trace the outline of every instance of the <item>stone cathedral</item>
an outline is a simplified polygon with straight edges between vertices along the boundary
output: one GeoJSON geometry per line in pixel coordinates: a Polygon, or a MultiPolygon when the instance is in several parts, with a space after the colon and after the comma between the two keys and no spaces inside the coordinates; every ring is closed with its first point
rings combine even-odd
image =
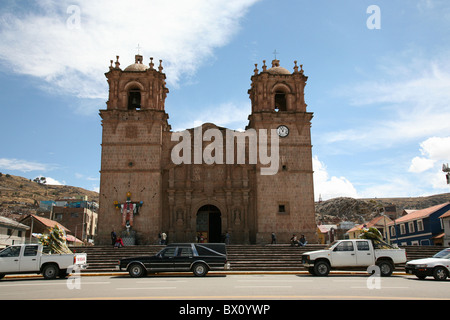
{"type": "Polygon", "coordinates": [[[270,68],[264,61],[261,72],[256,64],[248,92],[251,102],[251,112],[245,133],[256,133],[240,140],[236,138],[239,133],[210,123],[181,132],[173,132],[168,120],[169,116],[165,111],[165,100],[169,93],[161,60],[155,65],[151,57],[148,65],[144,64],[142,55],[136,55],[135,63],[121,70],[119,59],[112,61],[106,76],[109,86],[109,98],[106,109],[100,110],[102,129],[101,174],[97,244],[109,244],[111,230],[122,236],[126,245],[158,244],[158,234],[167,233],[169,242],[197,242],[200,236],[203,242],[223,242],[227,233],[231,244],[261,244],[271,242],[271,232],[276,233],[278,243],[288,243],[292,234],[304,234],[309,242],[315,242],[316,234],[310,126],[313,114],[307,111],[304,94],[307,79],[302,68],[295,61],[292,72],[280,66],[279,60],[273,60],[270,68]],[[263,169],[270,165],[262,160],[261,148],[267,145],[267,155],[276,156],[273,162],[275,171],[270,174],[263,174],[263,169]],[[267,143],[257,145],[260,149],[253,152],[255,141],[267,143]],[[267,133],[263,140],[257,133],[267,133]],[[186,161],[173,161],[175,156],[186,161]],[[214,137],[207,137],[211,131],[214,137]]]}

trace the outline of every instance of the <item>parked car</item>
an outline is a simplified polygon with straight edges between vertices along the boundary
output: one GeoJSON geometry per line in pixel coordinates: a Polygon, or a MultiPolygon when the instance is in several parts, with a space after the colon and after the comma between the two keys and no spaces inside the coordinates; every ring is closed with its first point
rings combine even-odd
{"type": "Polygon", "coordinates": [[[387,249],[379,249],[375,248],[371,240],[363,239],[358,240],[339,240],[334,242],[324,250],[307,252],[302,255],[302,265],[307,268],[310,273],[317,276],[327,276],[331,269],[363,269],[376,264],[380,269],[380,276],[390,276],[394,270],[395,266],[406,262],[406,253],[404,249],[393,248],[387,249]]]}
{"type": "Polygon", "coordinates": [[[44,254],[44,246],[36,244],[29,244],[25,245],[16,245],[10,246],[1,251],[0,252],[0,280],[7,274],[18,274],[31,273],[42,274],[45,279],[54,279],[58,276],[62,278],[66,277],[68,274],[68,269],[73,268],[76,266],[83,270],[87,265],[87,256],[85,253],[71,254],[44,254]]]}
{"type": "Polygon", "coordinates": [[[419,279],[423,280],[428,276],[433,276],[437,280],[444,280],[450,276],[450,247],[437,253],[431,258],[418,259],[407,262],[405,269],[406,273],[416,275],[419,279]]]}
{"type": "Polygon", "coordinates": [[[204,243],[200,244],[188,243],[186,244],[170,244],[155,255],[151,256],[132,257],[120,259],[118,264],[117,269],[121,271],[128,271],[131,277],[143,277],[148,273],[186,271],[191,271],[196,276],[205,276],[209,270],[226,270],[230,269],[230,265],[227,259],[226,245],[222,243],[204,243]]]}

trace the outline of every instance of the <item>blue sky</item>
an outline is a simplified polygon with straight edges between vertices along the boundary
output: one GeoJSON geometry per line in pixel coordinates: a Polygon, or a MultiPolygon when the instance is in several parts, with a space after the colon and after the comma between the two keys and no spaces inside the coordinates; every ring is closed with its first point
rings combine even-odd
{"type": "Polygon", "coordinates": [[[250,110],[248,91],[255,62],[261,67],[264,59],[269,66],[276,48],[281,65],[291,71],[295,60],[302,64],[308,79],[305,96],[309,111],[313,112],[312,132],[315,197],[329,198],[347,196],[358,198],[420,196],[449,192],[441,165],[450,161],[450,3],[446,0],[316,0],[173,0],[21,1],[3,0],[0,5],[0,136],[0,172],[28,177],[46,176],[49,183],[71,185],[98,191],[101,150],[101,121],[97,110],[105,108],[108,90],[104,73],[108,71],[109,61],[119,55],[122,68],[132,64],[139,45],[146,64],[151,56],[162,60],[170,92],[166,100],[169,122],[174,130],[184,130],[208,121],[233,129],[244,129],[250,110]],[[367,21],[379,23],[379,29],[368,28],[367,21]],[[372,4],[379,8],[379,16],[368,9],[372,4]]]}

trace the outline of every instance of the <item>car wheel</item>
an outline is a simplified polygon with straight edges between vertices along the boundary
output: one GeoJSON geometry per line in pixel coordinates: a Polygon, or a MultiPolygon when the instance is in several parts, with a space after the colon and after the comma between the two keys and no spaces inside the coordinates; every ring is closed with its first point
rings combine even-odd
{"type": "Polygon", "coordinates": [[[193,267],[193,271],[194,275],[199,277],[204,276],[208,273],[208,269],[206,265],[203,263],[196,263],[193,267]]]}
{"type": "Polygon", "coordinates": [[[314,268],[314,275],[321,276],[326,276],[329,274],[330,270],[331,269],[329,264],[325,261],[319,261],[315,263],[314,268]]]}
{"type": "Polygon", "coordinates": [[[391,276],[394,270],[394,268],[392,264],[388,261],[381,261],[377,263],[377,265],[380,269],[380,274],[382,277],[386,277],[391,276]]]}
{"type": "Polygon", "coordinates": [[[42,273],[45,279],[50,280],[54,279],[58,276],[59,272],[59,268],[55,265],[53,264],[49,264],[51,265],[46,265],[43,269],[42,273]]]}
{"type": "Polygon", "coordinates": [[[135,263],[128,268],[129,273],[131,277],[136,278],[142,277],[146,274],[146,270],[145,269],[141,264],[135,263]]]}
{"type": "Polygon", "coordinates": [[[448,274],[447,270],[443,267],[435,267],[433,271],[433,276],[436,280],[441,281],[445,280],[448,276],[448,274]]]}

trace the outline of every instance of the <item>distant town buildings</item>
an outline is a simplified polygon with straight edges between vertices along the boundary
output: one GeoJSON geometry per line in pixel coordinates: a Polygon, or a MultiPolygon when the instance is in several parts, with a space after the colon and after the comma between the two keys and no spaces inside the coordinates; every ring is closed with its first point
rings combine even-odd
{"type": "Polygon", "coordinates": [[[45,233],[56,224],[66,232],[67,238],[69,244],[94,243],[97,230],[98,214],[98,203],[94,201],[88,201],[87,197],[50,200],[41,201],[39,205],[39,209],[37,214],[30,214],[23,218],[20,222],[28,227],[25,237],[25,242],[36,242],[37,238],[32,235],[36,235],[45,233]]]}
{"type": "Polygon", "coordinates": [[[390,240],[388,229],[387,226],[393,221],[386,215],[381,215],[377,217],[366,223],[358,225],[352,228],[347,232],[349,240],[350,239],[355,239],[359,238],[359,237],[363,231],[363,229],[368,228],[374,227],[378,229],[383,237],[385,241],[389,242],[390,240]]]}

